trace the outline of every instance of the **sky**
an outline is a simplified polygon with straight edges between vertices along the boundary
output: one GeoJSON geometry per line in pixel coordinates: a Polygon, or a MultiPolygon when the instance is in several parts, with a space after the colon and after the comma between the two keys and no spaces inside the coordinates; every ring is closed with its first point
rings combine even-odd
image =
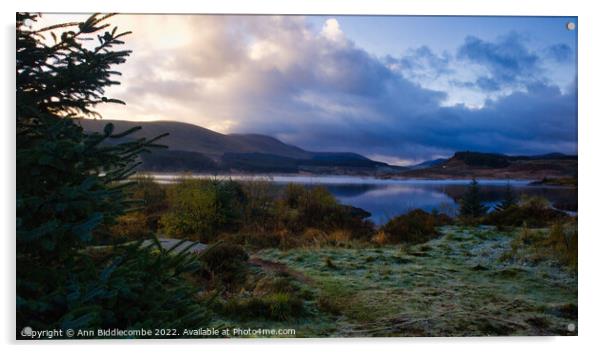
{"type": "MultiPolygon", "coordinates": [[[[392,164],[405,165],[452,155],[456,151],[466,150],[512,154],[577,153],[577,30],[567,30],[567,22],[577,23],[577,18],[559,17],[434,17],[374,16],[290,16],[118,15],[109,22],[133,33],[126,38],[126,48],[134,50],[128,62],[119,67],[121,85],[108,90],[108,95],[125,101],[127,106],[106,105],[97,109],[105,118],[143,121],[164,120],[187,122],[223,133],[256,133],[267,134],[311,151],[349,151],[392,164]]],[[[83,15],[45,14],[39,25],[86,19],[83,15]]]]}

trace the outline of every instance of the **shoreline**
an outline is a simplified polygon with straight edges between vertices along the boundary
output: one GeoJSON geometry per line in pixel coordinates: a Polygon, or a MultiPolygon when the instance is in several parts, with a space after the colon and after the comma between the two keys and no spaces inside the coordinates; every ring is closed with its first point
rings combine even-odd
{"type": "MultiPolygon", "coordinates": [[[[165,172],[139,172],[132,176],[132,178],[147,176],[153,177],[159,182],[171,182],[183,177],[189,177],[201,179],[214,178],[240,180],[264,180],[278,183],[295,182],[310,184],[316,183],[323,184],[363,184],[367,183],[380,184],[395,184],[402,183],[425,184],[447,183],[448,184],[464,184],[471,181],[473,177],[461,178],[427,178],[407,177],[385,178],[376,176],[354,175],[320,174],[292,174],[276,173],[272,174],[220,173],[211,174],[207,173],[165,172]]],[[[508,179],[504,178],[477,178],[478,182],[484,185],[496,185],[505,184],[509,182],[513,185],[543,188],[577,188],[577,185],[561,185],[541,183],[541,179],[515,178],[508,179]]]]}

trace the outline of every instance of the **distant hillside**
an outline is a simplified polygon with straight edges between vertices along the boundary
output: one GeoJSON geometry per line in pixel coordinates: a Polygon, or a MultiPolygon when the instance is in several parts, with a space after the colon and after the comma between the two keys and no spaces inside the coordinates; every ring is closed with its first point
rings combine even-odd
{"type": "Polygon", "coordinates": [[[399,177],[434,178],[466,178],[471,177],[504,179],[502,178],[533,179],[569,177],[575,178],[577,174],[577,156],[566,155],[558,153],[532,156],[509,156],[500,154],[465,151],[456,153],[450,158],[427,168],[411,168],[398,174],[399,177]]]}
{"type": "Polygon", "coordinates": [[[285,173],[301,173],[371,175],[399,172],[405,168],[390,166],[385,163],[374,161],[355,153],[343,152],[315,152],[307,151],[295,146],[286,144],[273,137],[257,134],[222,134],[195,125],[177,122],[160,121],[154,122],[135,122],[112,120],[96,120],[84,119],[80,121],[83,128],[88,131],[101,132],[107,123],[113,123],[117,132],[136,126],[143,127],[130,138],[153,137],[167,132],[170,135],[158,141],[162,144],[169,146],[169,150],[157,150],[141,156],[142,163],[141,170],[159,172],[178,172],[182,171],[199,172],[285,173]]]}
{"type": "Polygon", "coordinates": [[[171,134],[159,142],[168,146],[170,150],[194,152],[200,153],[215,160],[219,160],[224,153],[262,153],[275,154],[292,158],[309,158],[312,154],[295,146],[289,145],[269,136],[254,134],[243,135],[239,134],[226,135],[191,124],[167,121],[137,122],[101,119],[103,120],[81,119],[80,121],[83,128],[88,131],[101,132],[107,123],[114,123],[117,132],[139,125],[143,128],[132,135],[132,138],[157,136],[166,132],[171,134]]]}

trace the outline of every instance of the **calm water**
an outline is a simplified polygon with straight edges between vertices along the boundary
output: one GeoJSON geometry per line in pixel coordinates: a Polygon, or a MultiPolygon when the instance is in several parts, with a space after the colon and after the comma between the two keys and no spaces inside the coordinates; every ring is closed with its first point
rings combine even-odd
{"type": "MultiPolygon", "coordinates": [[[[453,215],[458,209],[458,201],[466,190],[469,180],[387,180],[365,177],[337,176],[321,176],[317,177],[303,176],[278,176],[264,177],[236,176],[217,176],[219,177],[237,179],[268,179],[279,184],[297,183],[305,185],[323,185],[334,194],[341,203],[361,208],[371,213],[371,218],[376,224],[381,224],[396,216],[417,208],[429,211],[435,209],[453,215]]],[[[573,188],[528,185],[530,181],[518,180],[509,180],[516,195],[542,196],[548,199],[558,208],[576,211],[577,203],[577,190],[573,188]]],[[[483,199],[488,206],[493,207],[502,197],[508,180],[483,180],[479,182],[483,199]]],[[[172,182],[178,175],[157,174],[154,177],[160,182],[172,182]]],[[[211,177],[207,175],[198,175],[198,177],[211,177]]]]}

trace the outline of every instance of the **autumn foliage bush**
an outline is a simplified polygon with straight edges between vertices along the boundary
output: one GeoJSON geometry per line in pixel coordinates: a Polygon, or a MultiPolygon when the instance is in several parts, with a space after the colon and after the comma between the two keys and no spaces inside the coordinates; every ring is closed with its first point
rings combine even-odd
{"type": "Polygon", "coordinates": [[[432,213],[428,213],[420,209],[415,209],[406,214],[395,217],[381,227],[380,231],[373,239],[378,242],[383,243],[389,242],[394,243],[420,243],[425,242],[438,236],[439,234],[436,228],[442,220],[446,220],[446,217],[434,215],[432,213]]]}
{"type": "Polygon", "coordinates": [[[519,227],[524,225],[528,227],[543,227],[551,225],[557,222],[569,221],[572,218],[564,212],[552,208],[550,204],[547,200],[540,197],[523,197],[518,204],[512,205],[507,208],[493,211],[486,216],[483,221],[484,224],[493,225],[500,227],[519,227]]]}

